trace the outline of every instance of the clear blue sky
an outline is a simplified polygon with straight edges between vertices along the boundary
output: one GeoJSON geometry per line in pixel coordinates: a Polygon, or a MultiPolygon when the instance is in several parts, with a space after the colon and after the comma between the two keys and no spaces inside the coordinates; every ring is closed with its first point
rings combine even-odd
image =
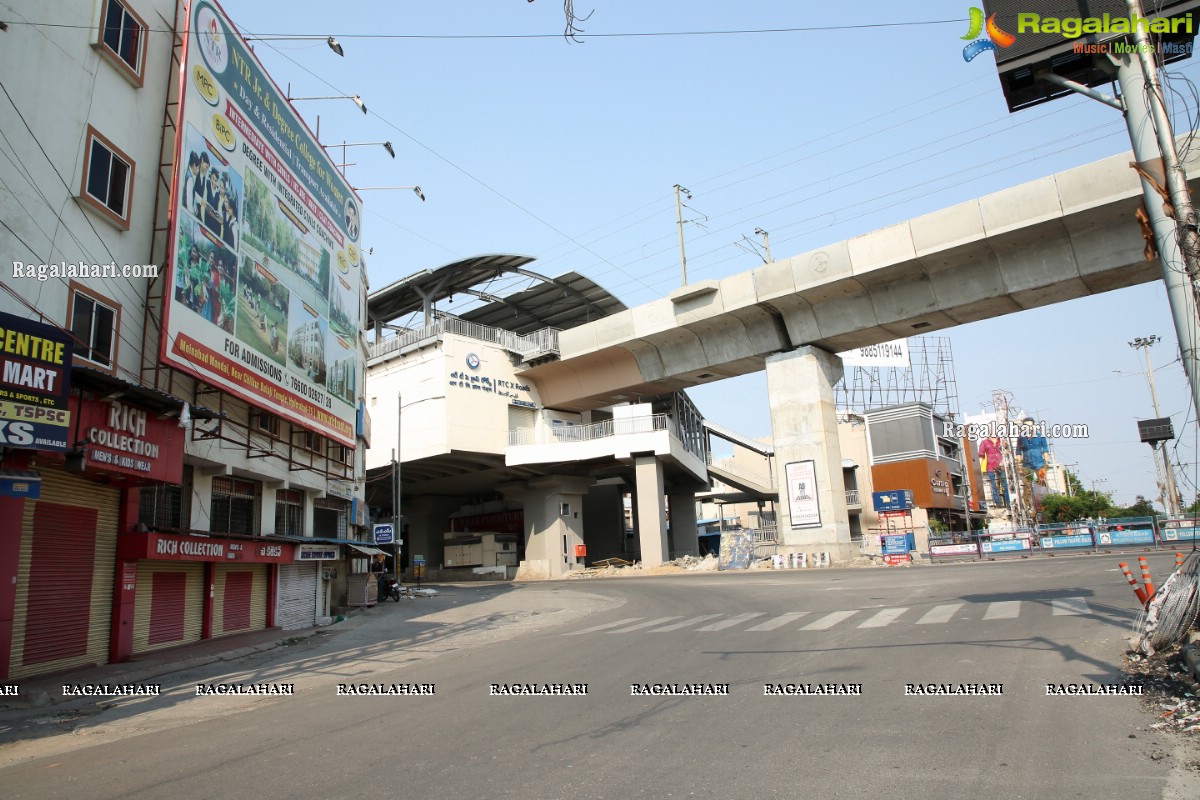
{"type": "MultiPolygon", "coordinates": [[[[380,147],[350,148],[348,176],[353,185],[422,185],[427,204],[407,192],[365,192],[364,244],[373,288],[420,270],[479,253],[508,252],[535,255],[534,269],[553,276],[572,269],[589,276],[632,306],[663,296],[680,284],[673,185],[679,182],[694,194],[688,218],[708,221],[687,227],[689,279],[719,278],[756,267],[761,260],[734,243],[764,227],[776,260],[1129,149],[1124,123],[1114,110],[1077,96],[1009,115],[988,53],[967,64],[961,56],[968,3],[866,3],[854,18],[841,5],[750,0],[737,3],[612,0],[576,1],[585,43],[563,40],[563,4],[558,0],[461,0],[454,3],[289,1],[285,15],[275,3],[227,0],[224,7],[244,34],[337,35],[346,53],[339,59],[321,41],[258,43],[255,50],[276,81],[295,95],[360,94],[372,113],[364,117],[349,100],[295,103],[325,143],[393,141],[395,161],[380,147]],[[589,37],[602,34],[862,26],[885,23],[929,23],[841,30],[690,36],[589,37]],[[437,38],[541,34],[546,38],[437,38]]],[[[1197,493],[1196,428],[1162,285],[1158,283],[952,329],[961,411],[976,414],[997,388],[1012,391],[1016,404],[1053,423],[1087,423],[1089,438],[1054,442],[1059,458],[1124,503],[1156,494],[1149,448],[1137,442],[1135,419],[1153,416],[1140,357],[1126,342],[1156,333],[1165,340],[1152,351],[1163,409],[1175,421],[1184,501],[1197,493]]],[[[751,376],[693,391],[704,415],[753,436],[770,432],[764,378],[751,376]]],[[[1178,107],[1177,130],[1185,130],[1196,107],[1178,107]]],[[[1191,59],[1173,68],[1180,79],[1199,75],[1191,59]]]]}

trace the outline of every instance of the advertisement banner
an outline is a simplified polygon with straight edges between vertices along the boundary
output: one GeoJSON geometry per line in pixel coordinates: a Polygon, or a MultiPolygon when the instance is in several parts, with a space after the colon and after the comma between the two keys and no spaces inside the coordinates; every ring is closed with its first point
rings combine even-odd
{"type": "Polygon", "coordinates": [[[1031,540],[1027,538],[1017,538],[1013,539],[1007,539],[984,541],[981,544],[982,553],[995,553],[1031,550],[1031,540]]]}
{"type": "Polygon", "coordinates": [[[355,446],[356,399],[360,380],[357,344],[364,282],[360,248],[362,208],[353,191],[213,0],[196,0],[188,14],[176,178],[171,215],[173,245],[168,274],[173,288],[166,300],[161,359],[168,364],[351,448],[355,446]]]}
{"type": "Polygon", "coordinates": [[[1043,549],[1065,549],[1079,547],[1093,547],[1093,540],[1090,533],[1085,534],[1076,534],[1049,536],[1041,536],[1039,540],[1039,546],[1043,549]]]}
{"type": "Polygon", "coordinates": [[[58,328],[0,312],[0,445],[28,449],[64,452],[69,449],[70,413],[68,409],[73,340],[70,334],[58,328]]]}
{"type": "Polygon", "coordinates": [[[75,427],[83,444],[88,469],[177,484],[182,482],[185,436],[176,419],[159,417],[156,413],[119,400],[83,399],[76,397],[71,404],[77,419],[75,427]]]}
{"type": "Polygon", "coordinates": [[[897,367],[906,368],[910,366],[910,362],[906,338],[874,345],[872,345],[837,354],[842,360],[844,366],[875,367],[897,367]]]}
{"type": "Polygon", "coordinates": [[[1153,530],[1149,528],[1129,528],[1125,529],[1103,529],[1097,532],[1097,543],[1102,546],[1147,545],[1153,545],[1155,541],[1153,530]]]}
{"type": "Polygon", "coordinates": [[[788,463],[785,468],[791,526],[793,528],[819,526],[821,522],[815,472],[815,462],[811,460],[788,463]]]}
{"type": "Polygon", "coordinates": [[[935,556],[968,555],[978,555],[978,546],[973,543],[959,543],[957,544],[935,545],[930,546],[930,555],[935,556]]]}

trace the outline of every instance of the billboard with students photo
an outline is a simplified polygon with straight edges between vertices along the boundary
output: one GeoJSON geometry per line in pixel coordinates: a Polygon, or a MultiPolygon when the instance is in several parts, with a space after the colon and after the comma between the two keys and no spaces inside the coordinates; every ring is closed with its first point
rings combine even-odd
{"type": "Polygon", "coordinates": [[[181,91],[181,115],[171,222],[173,239],[168,275],[173,288],[166,300],[161,355],[164,362],[342,444],[354,447],[355,402],[360,370],[357,343],[363,280],[360,243],[362,210],[356,195],[215,2],[198,0],[189,8],[181,91]]]}

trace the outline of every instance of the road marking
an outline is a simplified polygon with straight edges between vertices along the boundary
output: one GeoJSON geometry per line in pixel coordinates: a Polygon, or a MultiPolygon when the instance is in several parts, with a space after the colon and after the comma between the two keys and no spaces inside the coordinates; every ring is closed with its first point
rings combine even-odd
{"type": "Polygon", "coordinates": [[[764,615],[762,611],[761,612],[746,613],[699,628],[696,630],[707,632],[723,630],[745,622],[753,618],[764,615]]]}
{"type": "Polygon", "coordinates": [[[940,605],[930,609],[927,613],[917,620],[915,624],[942,624],[950,621],[958,610],[962,607],[962,603],[940,605]]]}
{"type": "Polygon", "coordinates": [[[635,622],[643,618],[628,618],[606,623],[581,630],[571,631],[563,635],[577,635],[595,632],[618,626],[635,622]]]}
{"type": "Polygon", "coordinates": [[[1051,600],[1052,610],[1052,615],[1073,615],[1090,614],[1091,611],[1085,599],[1081,597],[1071,597],[1051,600]]]}
{"type": "Polygon", "coordinates": [[[806,626],[801,629],[807,631],[827,630],[842,621],[857,613],[857,609],[856,610],[840,611],[830,613],[806,626]]]}
{"type": "Polygon", "coordinates": [[[882,610],[869,619],[858,625],[858,628],[873,628],[884,627],[892,623],[906,611],[907,607],[891,608],[882,610]]]}
{"type": "Polygon", "coordinates": [[[626,633],[680,619],[681,615],[662,617],[638,623],[622,628],[604,631],[609,634],[617,634],[626,633]]]}
{"type": "Polygon", "coordinates": [[[709,614],[696,617],[680,622],[649,630],[650,633],[669,632],[685,628],[704,621],[722,616],[721,614],[709,614]]]}
{"type": "Polygon", "coordinates": [[[984,620],[1001,619],[1009,619],[1019,617],[1021,601],[998,601],[990,603],[988,609],[983,618],[984,620]]]}
{"type": "Polygon", "coordinates": [[[752,632],[768,631],[773,630],[788,624],[808,614],[808,612],[789,612],[761,623],[753,627],[746,630],[752,632]]]}

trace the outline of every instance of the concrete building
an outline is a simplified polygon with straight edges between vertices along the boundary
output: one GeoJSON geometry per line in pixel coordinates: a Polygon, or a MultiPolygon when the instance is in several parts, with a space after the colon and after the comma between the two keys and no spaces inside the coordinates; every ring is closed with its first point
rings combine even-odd
{"type": "MultiPolygon", "coordinates": [[[[6,158],[0,159],[0,248],[15,266],[0,284],[0,356],[6,365],[0,382],[0,680],[129,658],[137,653],[255,628],[312,625],[339,598],[333,574],[345,571],[343,544],[364,531],[363,470],[369,420],[360,398],[326,400],[326,386],[298,386],[261,334],[237,323],[238,303],[251,304],[239,287],[242,258],[254,270],[256,246],[236,230],[257,205],[241,188],[250,168],[239,156],[242,137],[253,143],[251,116],[238,114],[231,58],[262,71],[226,17],[211,3],[168,0],[75,0],[54,4],[17,0],[7,20],[32,20],[1,32],[0,72],[23,79],[6,82],[0,120],[6,158]],[[325,417],[303,415],[318,402],[329,411],[325,417]],[[230,116],[212,115],[214,100],[230,116]],[[207,77],[180,83],[180,75],[207,77]]],[[[366,275],[354,241],[331,229],[349,255],[343,277],[365,299],[366,275]]],[[[359,340],[356,371],[362,375],[366,349],[359,340]]],[[[293,114],[285,122],[305,137],[304,124],[293,114]]],[[[286,160],[267,149],[259,155],[287,168],[286,160]]],[[[365,303],[352,309],[361,324],[365,303]]]]}

